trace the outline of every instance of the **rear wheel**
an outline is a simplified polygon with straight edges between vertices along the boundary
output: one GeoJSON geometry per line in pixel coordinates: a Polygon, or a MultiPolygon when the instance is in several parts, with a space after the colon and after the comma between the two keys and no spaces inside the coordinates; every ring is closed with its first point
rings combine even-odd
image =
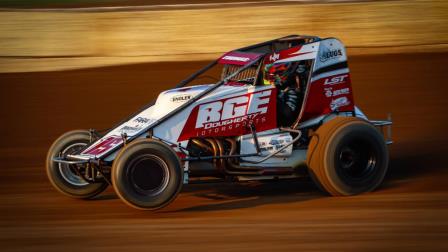
{"type": "Polygon", "coordinates": [[[146,210],[154,210],[165,206],[175,199],[182,187],[183,179],[183,172],[180,161],[175,152],[167,145],[159,141],[147,139],[141,139],[131,143],[124,148],[115,159],[112,170],[112,182],[115,190],[119,197],[129,205],[136,208],[146,210]]]}
{"type": "Polygon", "coordinates": [[[377,129],[369,123],[364,120],[353,117],[336,117],[319,128],[311,140],[307,156],[308,167],[312,178],[319,187],[333,196],[352,195],[374,190],[382,183],[388,167],[388,151],[383,137],[377,129]]]}
{"type": "Polygon", "coordinates": [[[90,198],[95,196],[105,190],[108,185],[106,181],[100,181],[96,183],[90,183],[84,180],[84,178],[79,174],[88,172],[89,169],[86,168],[86,164],[77,165],[57,163],[53,161],[53,157],[62,157],[65,155],[75,153],[85,147],[90,141],[90,136],[88,130],[74,130],[76,131],[71,131],[64,134],[53,143],[48,152],[46,162],[46,170],[49,180],[56,189],[64,194],[74,198],[90,198]]]}

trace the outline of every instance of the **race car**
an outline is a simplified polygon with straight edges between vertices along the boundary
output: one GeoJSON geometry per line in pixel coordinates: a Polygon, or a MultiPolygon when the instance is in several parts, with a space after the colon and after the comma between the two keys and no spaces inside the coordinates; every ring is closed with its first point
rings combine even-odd
{"type": "Polygon", "coordinates": [[[94,197],[111,185],[119,197],[130,206],[145,210],[154,210],[162,208],[174,200],[184,185],[204,177],[221,179],[225,181],[237,181],[290,179],[309,176],[320,190],[332,196],[347,196],[372,191],[381,184],[387,171],[389,159],[387,145],[391,143],[391,120],[372,121],[355,105],[345,47],[339,39],[313,36],[290,35],[228,52],[180,83],[173,89],[160,93],[157,99],[104,133],[93,130],[76,130],[65,133],[56,140],[49,149],[46,161],[46,170],[49,180],[57,190],[71,197],[85,199],[94,197]],[[209,75],[218,73],[213,84],[195,85],[207,78],[215,78],[209,75]]]}

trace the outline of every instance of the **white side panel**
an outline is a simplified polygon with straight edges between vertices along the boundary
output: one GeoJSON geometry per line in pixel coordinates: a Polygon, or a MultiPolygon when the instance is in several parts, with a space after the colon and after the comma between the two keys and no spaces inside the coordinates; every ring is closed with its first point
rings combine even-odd
{"type": "Polygon", "coordinates": [[[319,50],[314,66],[314,72],[322,68],[347,61],[347,56],[344,45],[340,41],[336,39],[327,39],[320,41],[320,46],[319,50]]]}
{"type": "Polygon", "coordinates": [[[267,161],[257,164],[241,162],[240,165],[243,166],[258,166],[266,168],[273,167],[283,167],[296,168],[300,166],[306,166],[306,161],[307,149],[296,149],[294,150],[293,150],[291,155],[287,157],[277,158],[271,158],[269,162],[267,161]]]}
{"type": "MultiPolygon", "coordinates": [[[[284,132],[280,132],[282,133],[278,133],[266,135],[262,135],[257,137],[261,152],[263,156],[269,155],[275,152],[287,144],[292,142],[292,137],[290,133],[284,132]]],[[[241,146],[241,154],[251,154],[257,152],[255,143],[253,137],[249,136],[250,137],[242,137],[240,142],[241,146]]],[[[278,157],[286,157],[292,154],[292,145],[291,145],[279,153],[274,156],[278,157]]],[[[248,157],[243,160],[248,160],[255,161],[261,159],[258,157],[248,157]]]]}

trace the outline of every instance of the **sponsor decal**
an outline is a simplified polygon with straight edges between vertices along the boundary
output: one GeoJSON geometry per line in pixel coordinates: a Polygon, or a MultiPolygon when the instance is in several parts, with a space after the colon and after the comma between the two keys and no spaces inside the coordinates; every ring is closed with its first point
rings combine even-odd
{"type": "Polygon", "coordinates": [[[119,132],[122,134],[126,133],[128,135],[132,135],[136,133],[137,132],[143,128],[141,127],[135,127],[127,126],[123,126],[120,130],[119,128],[119,132]]]}
{"type": "Polygon", "coordinates": [[[141,123],[141,124],[145,124],[151,121],[150,120],[149,118],[141,117],[136,117],[138,118],[134,119],[134,122],[141,123]]]}
{"type": "Polygon", "coordinates": [[[351,104],[347,97],[344,96],[344,97],[337,98],[331,101],[330,106],[331,110],[334,111],[340,107],[346,106],[351,104]]]}
{"type": "Polygon", "coordinates": [[[107,137],[102,140],[97,144],[86,150],[81,154],[85,154],[94,155],[96,156],[106,152],[109,150],[122,143],[123,140],[122,140],[121,136],[117,136],[114,135],[107,137]]]}
{"type": "Polygon", "coordinates": [[[191,99],[192,97],[192,95],[190,94],[182,94],[178,95],[171,97],[171,101],[174,102],[178,103],[181,102],[187,101],[191,99]]]}
{"type": "Polygon", "coordinates": [[[340,49],[336,49],[332,50],[328,49],[324,49],[321,54],[319,58],[321,62],[326,62],[326,61],[334,58],[341,57],[342,55],[342,50],[340,49]]]}
{"type": "Polygon", "coordinates": [[[346,82],[346,78],[348,77],[348,74],[346,74],[342,75],[333,77],[330,77],[326,79],[325,78],[324,85],[334,85],[341,84],[346,82]]]}
{"type": "Polygon", "coordinates": [[[245,129],[248,125],[255,124],[255,125],[265,123],[267,122],[267,118],[258,114],[252,114],[254,115],[249,115],[241,117],[213,123],[208,123],[205,127],[198,129],[197,136],[217,135],[222,134],[236,130],[240,129],[245,129]]]}
{"type": "Polygon", "coordinates": [[[247,115],[235,118],[224,120],[216,122],[212,122],[204,124],[204,129],[209,129],[224,126],[232,124],[236,124],[248,121],[255,119],[255,117],[259,114],[250,114],[252,115],[247,115]]]}
{"type": "MultiPolygon", "coordinates": [[[[278,150],[282,148],[287,144],[291,142],[292,140],[290,135],[282,134],[280,135],[275,135],[271,136],[261,137],[257,140],[259,140],[260,150],[263,152],[272,152],[278,150]]],[[[280,154],[287,154],[289,153],[288,149],[285,149],[280,152],[280,154]]]]}
{"type": "Polygon", "coordinates": [[[337,96],[345,94],[348,94],[350,92],[349,88],[344,88],[342,89],[334,90],[333,92],[333,96],[337,96]]]}
{"type": "Polygon", "coordinates": [[[350,75],[349,73],[339,74],[313,80],[308,87],[308,92],[300,120],[301,122],[323,115],[333,112],[337,109],[340,112],[354,111],[354,105],[353,92],[351,86],[350,75]]]}
{"type": "Polygon", "coordinates": [[[278,53],[272,53],[274,54],[270,55],[269,60],[272,62],[278,60],[280,58],[280,54],[278,53]]]}
{"type": "MultiPolygon", "coordinates": [[[[275,62],[280,60],[280,62],[290,62],[303,60],[307,58],[308,57],[300,57],[303,55],[312,54],[310,53],[315,53],[315,51],[300,51],[303,50],[302,46],[295,46],[297,47],[292,47],[288,49],[282,50],[278,52],[273,53],[265,57],[264,62],[266,64],[271,64],[275,62]]],[[[304,50],[308,50],[310,49],[306,49],[304,50]]]]}
{"type": "Polygon", "coordinates": [[[249,131],[246,126],[254,124],[258,132],[264,129],[275,128],[275,88],[261,91],[228,98],[207,103],[201,104],[195,107],[187,120],[186,124],[179,138],[179,141],[185,140],[191,137],[220,136],[240,135],[244,132],[249,131]]]}
{"type": "Polygon", "coordinates": [[[235,61],[246,62],[250,60],[250,58],[246,57],[241,57],[228,55],[226,56],[225,56],[221,59],[235,61]]]}
{"type": "Polygon", "coordinates": [[[241,52],[232,51],[227,53],[221,57],[218,61],[219,64],[243,65],[244,65],[251,61],[256,60],[264,54],[257,53],[241,52]]]}
{"type": "Polygon", "coordinates": [[[344,88],[336,90],[332,90],[332,88],[325,88],[325,96],[328,97],[333,97],[341,95],[348,94],[350,92],[349,88],[344,88]]]}
{"type": "Polygon", "coordinates": [[[237,122],[237,120],[244,120],[244,117],[251,118],[249,117],[254,117],[259,114],[265,114],[268,108],[265,105],[269,103],[271,90],[255,93],[254,93],[249,96],[241,96],[228,99],[224,101],[219,101],[206,104],[200,105],[195,128],[201,128],[203,127],[207,129],[237,122]],[[249,104],[249,98],[251,101],[249,104]]]}
{"type": "MultiPolygon", "coordinates": [[[[270,146],[267,146],[265,150],[278,150],[282,148],[287,144],[291,142],[291,140],[287,138],[281,139],[283,138],[280,138],[276,139],[271,139],[269,143],[270,146]]],[[[287,151],[288,150],[284,150],[279,153],[286,153],[287,151]]],[[[260,149],[263,151],[263,148],[260,149]]]]}
{"type": "Polygon", "coordinates": [[[146,126],[150,124],[156,120],[140,116],[133,120],[128,122],[117,131],[121,134],[125,133],[129,136],[132,136],[136,134],[140,131],[146,126]]]}
{"type": "Polygon", "coordinates": [[[82,153],[83,154],[87,154],[92,155],[99,156],[107,152],[118,145],[122,144],[123,140],[120,134],[125,134],[129,136],[133,136],[139,132],[146,126],[150,124],[156,120],[148,118],[141,116],[139,116],[134,119],[127,122],[123,125],[118,127],[114,131],[114,135],[103,138],[82,153]]]}

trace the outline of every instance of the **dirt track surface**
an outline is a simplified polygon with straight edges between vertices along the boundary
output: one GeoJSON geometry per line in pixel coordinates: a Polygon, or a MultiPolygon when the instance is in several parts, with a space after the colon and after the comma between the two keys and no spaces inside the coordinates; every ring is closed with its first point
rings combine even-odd
{"type": "Polygon", "coordinates": [[[0,74],[0,109],[1,127],[0,158],[2,173],[0,177],[0,246],[3,251],[79,251],[83,250],[108,251],[235,251],[239,250],[256,251],[448,251],[448,174],[446,165],[448,108],[446,73],[448,53],[421,54],[351,57],[349,63],[351,68],[356,102],[370,118],[384,118],[389,111],[393,114],[394,122],[393,135],[396,143],[390,148],[391,156],[390,169],[384,185],[375,192],[357,196],[333,198],[322,196],[308,180],[282,182],[231,184],[231,183],[187,185],[176,201],[167,208],[155,213],[138,211],[125,206],[110,189],[95,200],[85,201],[69,199],[55,191],[46,179],[44,165],[46,150],[56,137],[67,130],[81,128],[107,128],[142,106],[162,90],[167,89],[206,62],[148,64],[62,72],[13,74],[0,74]]]}

